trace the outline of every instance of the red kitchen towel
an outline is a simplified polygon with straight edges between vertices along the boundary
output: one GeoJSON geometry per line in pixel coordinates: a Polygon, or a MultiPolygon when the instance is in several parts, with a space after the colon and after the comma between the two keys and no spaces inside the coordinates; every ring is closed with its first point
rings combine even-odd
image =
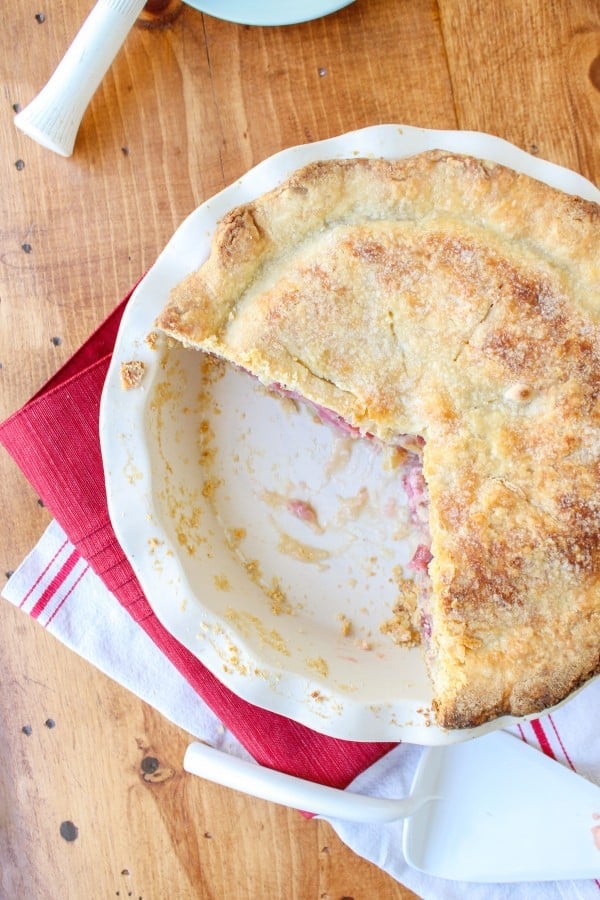
{"type": "Polygon", "coordinates": [[[277,714],[260,709],[239,698],[223,685],[185,648],[166,631],[154,614],[116,538],[109,519],[100,447],[98,419],[101,395],[120,321],[130,293],[97,330],[51,380],[18,411],[0,425],[0,441],[12,456],[69,538],[79,556],[88,563],[132,617],[175,666],[198,694],[259,763],[312,780],[343,788],[358,774],[390,750],[393,744],[354,742],[330,738],[277,714]]]}

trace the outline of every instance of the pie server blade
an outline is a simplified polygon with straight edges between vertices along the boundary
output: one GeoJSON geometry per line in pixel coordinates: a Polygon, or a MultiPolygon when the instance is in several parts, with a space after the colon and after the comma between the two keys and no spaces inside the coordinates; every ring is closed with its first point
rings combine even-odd
{"type": "Polygon", "coordinates": [[[417,869],[443,878],[476,882],[519,882],[595,878],[600,876],[600,787],[506,732],[495,732],[467,742],[444,747],[431,747],[424,751],[413,781],[412,793],[432,792],[442,798],[419,809],[405,824],[403,832],[403,852],[408,863],[417,869]]]}
{"type": "Polygon", "coordinates": [[[239,759],[200,742],[189,744],[183,761],[186,772],[260,798],[307,811],[323,817],[383,826],[404,818],[402,845],[407,864],[422,872],[442,878],[474,882],[516,882],[594,878],[600,876],[600,787],[505,732],[497,732],[462,743],[424,749],[408,798],[389,799],[366,796],[317,784],[239,759]]]}

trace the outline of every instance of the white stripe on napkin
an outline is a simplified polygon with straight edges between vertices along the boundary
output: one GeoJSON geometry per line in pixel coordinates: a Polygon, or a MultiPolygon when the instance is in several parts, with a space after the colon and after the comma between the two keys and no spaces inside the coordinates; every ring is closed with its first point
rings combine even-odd
{"type": "Polygon", "coordinates": [[[53,521],[35,547],[8,580],[2,592],[3,597],[32,616],[59,640],[113,679],[153,706],[166,717],[191,734],[202,738],[213,745],[246,759],[250,756],[198,696],[169,660],[132,618],[79,555],[58,524],[53,521]]]}
{"type": "MultiPolygon", "coordinates": [[[[52,522],[34,549],[11,576],[1,595],[30,615],[58,639],[187,732],[235,756],[250,758],[241,744],[232,736],[176,669],[81,558],[56,521],[52,522]]],[[[422,875],[408,867],[402,855],[402,821],[380,826],[365,825],[329,820],[341,839],[359,855],[371,861],[426,900],[515,900],[519,898],[551,900],[600,900],[600,881],[589,881],[516,885],[479,885],[445,881],[422,875]]],[[[600,680],[595,681],[552,715],[510,730],[593,781],[600,783],[600,734],[598,730],[598,711],[600,707],[600,680]]],[[[353,791],[383,797],[401,797],[408,794],[421,749],[408,744],[400,745],[365,771],[348,788],[353,791]]]]}

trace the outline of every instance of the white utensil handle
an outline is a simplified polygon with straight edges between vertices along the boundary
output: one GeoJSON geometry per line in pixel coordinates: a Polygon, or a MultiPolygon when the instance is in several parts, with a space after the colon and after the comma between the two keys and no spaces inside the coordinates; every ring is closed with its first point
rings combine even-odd
{"type": "Polygon", "coordinates": [[[144,6],[145,0],[98,0],[55,71],[46,85],[30,104],[15,116],[15,125],[26,134],[45,147],[59,154],[67,157],[72,154],[76,136],[81,120],[90,100],[144,6]]]}
{"type": "Polygon", "coordinates": [[[208,780],[253,796],[317,815],[364,823],[385,823],[409,816],[433,797],[409,797],[405,799],[385,799],[356,794],[319,784],[263,767],[257,764],[236,758],[203,743],[195,742],[188,746],[184,758],[184,770],[208,780]]]}

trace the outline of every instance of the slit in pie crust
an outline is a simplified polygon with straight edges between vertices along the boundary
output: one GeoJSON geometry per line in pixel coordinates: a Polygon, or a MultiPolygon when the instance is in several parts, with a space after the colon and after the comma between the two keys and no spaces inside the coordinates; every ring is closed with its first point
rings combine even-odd
{"type": "Polygon", "coordinates": [[[442,151],[431,151],[401,160],[359,159],[326,161],[305,166],[272,192],[231,211],[217,227],[207,263],[175,288],[156,326],[189,348],[203,349],[249,371],[267,386],[277,385],[319,407],[358,433],[394,444],[400,435],[416,435],[427,493],[430,543],[421,554],[418,583],[422,630],[437,722],[444,728],[471,727],[505,714],[527,716],[558,703],[600,670],[600,207],[491,162],[442,151]]]}

